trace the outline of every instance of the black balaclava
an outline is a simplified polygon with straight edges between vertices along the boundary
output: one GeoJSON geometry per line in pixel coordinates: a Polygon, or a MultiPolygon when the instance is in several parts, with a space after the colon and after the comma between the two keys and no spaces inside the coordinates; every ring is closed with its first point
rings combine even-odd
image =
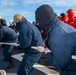
{"type": "Polygon", "coordinates": [[[65,13],[62,13],[60,15],[62,19],[64,17],[65,13]]]}
{"type": "Polygon", "coordinates": [[[36,23],[37,22],[39,22],[39,27],[43,30],[47,31],[49,29],[51,21],[54,19],[55,15],[53,10],[52,7],[46,4],[44,4],[38,8],[37,9],[35,12],[36,23]]]}

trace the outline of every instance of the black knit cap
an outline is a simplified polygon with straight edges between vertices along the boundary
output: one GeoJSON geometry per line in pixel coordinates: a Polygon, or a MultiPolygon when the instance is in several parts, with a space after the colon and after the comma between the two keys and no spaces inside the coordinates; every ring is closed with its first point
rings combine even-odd
{"type": "Polygon", "coordinates": [[[48,29],[52,20],[54,19],[55,15],[53,10],[52,7],[46,4],[41,5],[40,8],[39,6],[35,12],[36,23],[37,22],[39,22],[39,25],[41,29],[46,30],[48,29]]]}
{"type": "Polygon", "coordinates": [[[4,27],[5,26],[7,25],[6,22],[6,21],[7,20],[3,19],[2,18],[1,23],[4,27]]]}

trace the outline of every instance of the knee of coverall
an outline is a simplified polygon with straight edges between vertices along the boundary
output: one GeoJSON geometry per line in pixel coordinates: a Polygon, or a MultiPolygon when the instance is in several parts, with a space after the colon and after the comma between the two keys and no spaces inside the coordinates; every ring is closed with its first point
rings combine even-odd
{"type": "MultiPolygon", "coordinates": [[[[7,61],[11,60],[11,54],[13,50],[14,46],[8,45],[7,44],[4,48],[3,53],[4,56],[7,61]]],[[[16,41],[19,39],[16,39],[12,41],[7,41],[10,43],[18,42],[16,41]]]]}
{"type": "Polygon", "coordinates": [[[52,53],[50,52],[45,55],[45,56],[52,65],[52,60],[53,62],[52,57],[52,53]]]}
{"type": "Polygon", "coordinates": [[[26,53],[24,56],[22,61],[18,69],[17,75],[28,75],[28,74],[32,68],[35,63],[37,63],[41,56],[41,53],[26,53]]]}

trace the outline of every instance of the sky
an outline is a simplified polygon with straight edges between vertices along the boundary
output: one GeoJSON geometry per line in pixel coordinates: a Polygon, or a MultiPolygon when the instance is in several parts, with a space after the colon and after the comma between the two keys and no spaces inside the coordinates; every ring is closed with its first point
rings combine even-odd
{"type": "Polygon", "coordinates": [[[59,16],[61,13],[66,13],[66,11],[70,8],[74,9],[75,13],[76,16],[76,0],[0,0],[0,17],[1,15],[3,19],[6,19],[8,27],[9,25],[9,23],[12,19],[13,21],[13,16],[18,13],[19,13],[25,16],[26,19],[32,23],[34,20],[35,22],[35,12],[37,8],[43,4],[47,4],[51,6],[56,14],[59,16]]]}

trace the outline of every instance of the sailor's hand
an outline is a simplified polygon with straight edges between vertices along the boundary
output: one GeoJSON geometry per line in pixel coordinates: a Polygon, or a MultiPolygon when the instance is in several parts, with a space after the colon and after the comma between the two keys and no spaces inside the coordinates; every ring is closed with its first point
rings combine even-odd
{"type": "Polygon", "coordinates": [[[46,48],[42,46],[38,46],[37,51],[42,52],[46,53],[45,54],[49,52],[51,52],[51,50],[48,50],[50,49],[46,47],[46,48]]]}
{"type": "Polygon", "coordinates": [[[42,52],[46,51],[43,49],[46,49],[42,46],[38,46],[37,51],[42,52]]]}
{"type": "Polygon", "coordinates": [[[13,43],[14,46],[17,47],[17,43],[13,43]]]}
{"type": "Polygon", "coordinates": [[[44,53],[45,51],[45,54],[49,52],[51,52],[51,50],[49,50],[46,46],[44,53]]]}

